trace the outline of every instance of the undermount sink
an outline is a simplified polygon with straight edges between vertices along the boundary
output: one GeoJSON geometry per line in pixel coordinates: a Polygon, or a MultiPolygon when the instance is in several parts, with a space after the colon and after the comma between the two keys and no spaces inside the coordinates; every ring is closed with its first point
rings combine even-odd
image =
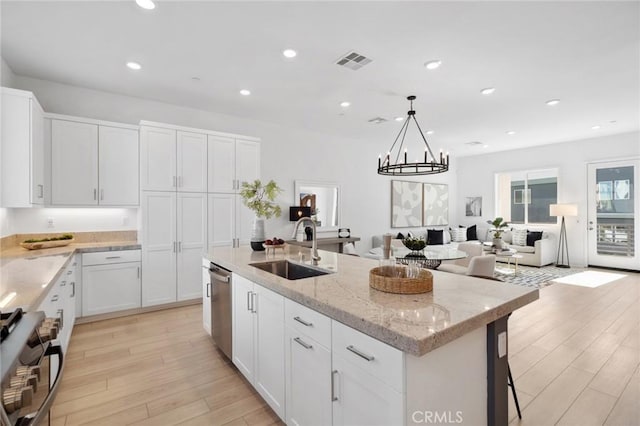
{"type": "Polygon", "coordinates": [[[331,273],[331,272],[320,269],[294,263],[287,260],[276,260],[249,264],[252,266],[262,270],[284,278],[290,280],[294,280],[307,278],[325,275],[331,273]]]}

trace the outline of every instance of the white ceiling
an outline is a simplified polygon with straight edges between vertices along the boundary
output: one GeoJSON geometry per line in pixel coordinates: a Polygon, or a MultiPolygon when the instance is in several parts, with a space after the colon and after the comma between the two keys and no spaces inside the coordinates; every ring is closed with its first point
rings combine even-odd
{"type": "Polygon", "coordinates": [[[434,150],[443,147],[460,156],[639,130],[640,58],[640,2],[186,2],[158,2],[155,11],[141,10],[133,1],[61,2],[1,1],[1,54],[16,74],[288,125],[362,140],[363,146],[377,153],[387,150],[402,124],[392,120],[408,111],[407,95],[418,95],[415,107],[421,128],[436,130],[428,139],[434,150]],[[335,60],[352,49],[373,59],[372,63],[355,72],[335,65],[335,60]],[[427,72],[422,64],[433,59],[443,60],[441,68],[427,72]],[[288,61],[280,54],[284,48],[297,49],[298,57],[288,61]],[[142,63],[143,70],[134,73],[123,65],[130,60],[142,63]],[[384,124],[371,124],[366,121],[379,115],[390,120],[384,124]],[[497,89],[492,96],[481,96],[480,89],[491,86],[497,89]],[[562,100],[557,107],[547,107],[544,102],[555,97],[562,100]],[[490,147],[467,147],[468,141],[480,141],[490,147]],[[242,87],[252,90],[248,98],[237,93],[242,87]],[[338,106],[344,99],[352,103],[346,110],[338,106]],[[505,135],[510,129],[518,132],[512,136],[505,135]]]}

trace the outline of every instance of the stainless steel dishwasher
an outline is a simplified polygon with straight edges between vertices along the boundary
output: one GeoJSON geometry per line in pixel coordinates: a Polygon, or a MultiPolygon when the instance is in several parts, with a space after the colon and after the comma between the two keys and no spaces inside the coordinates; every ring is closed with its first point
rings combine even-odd
{"type": "Polygon", "coordinates": [[[209,270],[212,291],[211,296],[211,310],[212,336],[218,348],[231,360],[232,358],[232,295],[231,290],[232,276],[231,272],[211,262],[209,270]]]}

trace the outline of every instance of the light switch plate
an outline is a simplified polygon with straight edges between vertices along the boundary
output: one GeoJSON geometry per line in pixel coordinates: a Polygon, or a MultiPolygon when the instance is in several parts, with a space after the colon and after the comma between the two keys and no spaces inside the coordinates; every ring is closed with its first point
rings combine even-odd
{"type": "Polygon", "coordinates": [[[498,334],[498,357],[501,358],[507,355],[507,332],[505,331],[498,334]]]}

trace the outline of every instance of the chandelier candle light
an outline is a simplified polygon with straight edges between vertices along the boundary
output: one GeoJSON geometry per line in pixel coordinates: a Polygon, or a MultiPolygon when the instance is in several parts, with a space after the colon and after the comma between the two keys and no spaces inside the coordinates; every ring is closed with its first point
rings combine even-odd
{"type": "Polygon", "coordinates": [[[382,175],[403,176],[426,175],[441,173],[448,171],[449,167],[449,153],[444,154],[440,149],[439,157],[439,161],[437,161],[415,117],[415,111],[413,108],[413,102],[417,97],[412,95],[407,97],[410,102],[410,108],[407,119],[404,122],[393,144],[383,160],[381,154],[378,158],[378,174],[382,175]],[[409,125],[411,119],[415,123],[425,145],[424,152],[424,162],[417,160],[413,163],[408,163],[407,147],[404,148],[403,162],[400,162],[400,157],[409,125]],[[395,159],[395,163],[391,163],[391,156],[399,139],[400,141],[395,159]]]}

